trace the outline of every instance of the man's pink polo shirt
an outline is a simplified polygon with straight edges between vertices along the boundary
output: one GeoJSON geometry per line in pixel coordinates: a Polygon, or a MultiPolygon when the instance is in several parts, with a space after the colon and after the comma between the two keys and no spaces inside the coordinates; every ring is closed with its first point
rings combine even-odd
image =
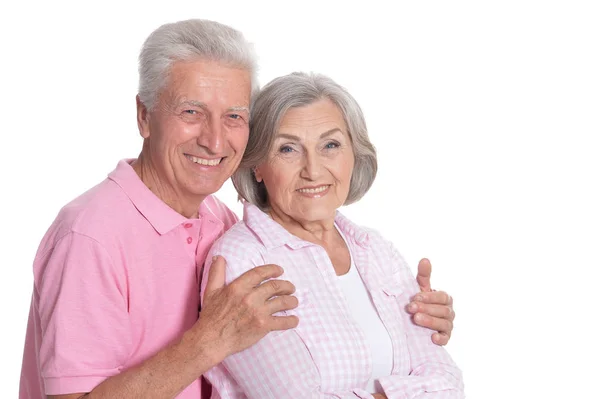
{"type": "MultiPolygon", "coordinates": [[[[90,391],[107,378],[141,363],[180,337],[198,319],[199,299],[199,280],[206,255],[214,240],[238,220],[234,214],[213,196],[207,197],[200,206],[198,219],[187,219],[173,210],[157,197],[144,185],[130,165],[131,160],[122,160],[107,179],[64,207],[42,240],[34,262],[34,287],[21,374],[20,399],[44,399],[44,393],[52,395],[90,391]]],[[[177,398],[200,398],[201,385],[199,379],[184,390],[177,398]]]]}

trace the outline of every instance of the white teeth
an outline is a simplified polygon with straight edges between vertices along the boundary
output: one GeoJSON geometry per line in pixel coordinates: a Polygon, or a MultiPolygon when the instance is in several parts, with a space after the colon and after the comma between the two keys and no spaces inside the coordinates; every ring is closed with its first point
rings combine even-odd
{"type": "Polygon", "coordinates": [[[199,164],[207,166],[215,166],[219,164],[221,162],[222,158],[213,159],[209,160],[192,156],[190,155],[186,155],[187,158],[196,163],[199,164]]]}
{"type": "Polygon", "coordinates": [[[307,189],[309,188],[303,189],[298,189],[299,192],[312,194],[319,193],[320,193],[326,190],[328,187],[327,185],[316,188],[312,189],[313,188],[307,189]]]}

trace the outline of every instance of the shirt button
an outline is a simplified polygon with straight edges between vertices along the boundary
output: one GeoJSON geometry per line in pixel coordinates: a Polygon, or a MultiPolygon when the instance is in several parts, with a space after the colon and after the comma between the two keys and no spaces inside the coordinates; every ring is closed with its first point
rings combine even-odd
{"type": "Polygon", "coordinates": [[[191,244],[193,240],[192,237],[188,237],[187,239],[187,243],[190,244],[191,244]]]}
{"type": "Polygon", "coordinates": [[[185,223],[184,226],[186,228],[190,228],[194,225],[191,223],[185,223]]]}

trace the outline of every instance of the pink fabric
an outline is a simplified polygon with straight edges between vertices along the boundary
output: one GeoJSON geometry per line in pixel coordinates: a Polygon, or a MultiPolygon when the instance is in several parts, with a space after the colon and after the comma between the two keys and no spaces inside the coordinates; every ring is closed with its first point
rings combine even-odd
{"type": "MultiPolygon", "coordinates": [[[[295,330],[271,333],[254,346],[230,357],[204,375],[213,385],[213,398],[373,398],[364,388],[371,375],[371,355],[363,333],[353,318],[336,280],[335,272],[328,256],[323,248],[295,237],[253,205],[245,204],[244,222],[239,222],[215,243],[208,256],[204,276],[208,273],[210,260],[213,255],[223,255],[227,261],[227,278],[228,282],[255,266],[270,263],[277,264],[285,268],[283,277],[296,285],[299,308],[284,313],[297,315],[301,321],[295,330]]],[[[336,223],[347,241],[358,271],[393,342],[393,375],[379,379],[388,399],[437,398],[464,398],[461,372],[444,349],[431,342],[431,331],[414,325],[405,309],[410,297],[418,292],[418,286],[406,263],[396,250],[376,232],[359,227],[338,213],[336,223]]]]}
{"type": "MultiPolygon", "coordinates": [[[[236,221],[236,216],[213,196],[206,198],[200,207],[198,219],[186,219],[166,205],[143,184],[129,164],[130,160],[122,160],[107,179],[63,208],[43,239],[34,262],[34,288],[22,367],[20,399],[42,399],[46,393],[54,395],[90,391],[107,378],[139,364],[176,339],[197,320],[199,304],[199,276],[207,253],[214,240],[236,221]]],[[[177,398],[200,398],[200,384],[200,379],[184,390],[177,398]]]]}

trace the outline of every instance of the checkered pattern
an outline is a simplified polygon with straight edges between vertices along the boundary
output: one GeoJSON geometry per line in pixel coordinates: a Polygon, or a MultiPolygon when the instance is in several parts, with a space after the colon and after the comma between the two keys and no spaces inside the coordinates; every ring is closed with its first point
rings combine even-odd
{"type": "MultiPolygon", "coordinates": [[[[206,278],[212,255],[222,255],[227,261],[227,277],[228,283],[254,266],[270,263],[281,265],[285,270],[283,277],[296,285],[299,307],[284,314],[296,314],[301,321],[295,330],[271,333],[251,348],[231,356],[204,375],[213,385],[213,398],[303,398],[372,398],[372,394],[363,390],[370,377],[372,364],[371,353],[362,330],[353,319],[351,312],[337,283],[335,272],[326,251],[321,247],[295,237],[253,205],[245,204],[244,219],[227,232],[211,249],[204,273],[206,278]]],[[[335,221],[346,239],[358,270],[373,300],[376,309],[391,337],[393,345],[393,368],[392,375],[379,379],[388,399],[439,398],[464,398],[461,373],[445,350],[431,342],[431,331],[414,325],[404,308],[419,288],[405,262],[395,249],[376,232],[359,227],[338,213],[335,221]]]]}

